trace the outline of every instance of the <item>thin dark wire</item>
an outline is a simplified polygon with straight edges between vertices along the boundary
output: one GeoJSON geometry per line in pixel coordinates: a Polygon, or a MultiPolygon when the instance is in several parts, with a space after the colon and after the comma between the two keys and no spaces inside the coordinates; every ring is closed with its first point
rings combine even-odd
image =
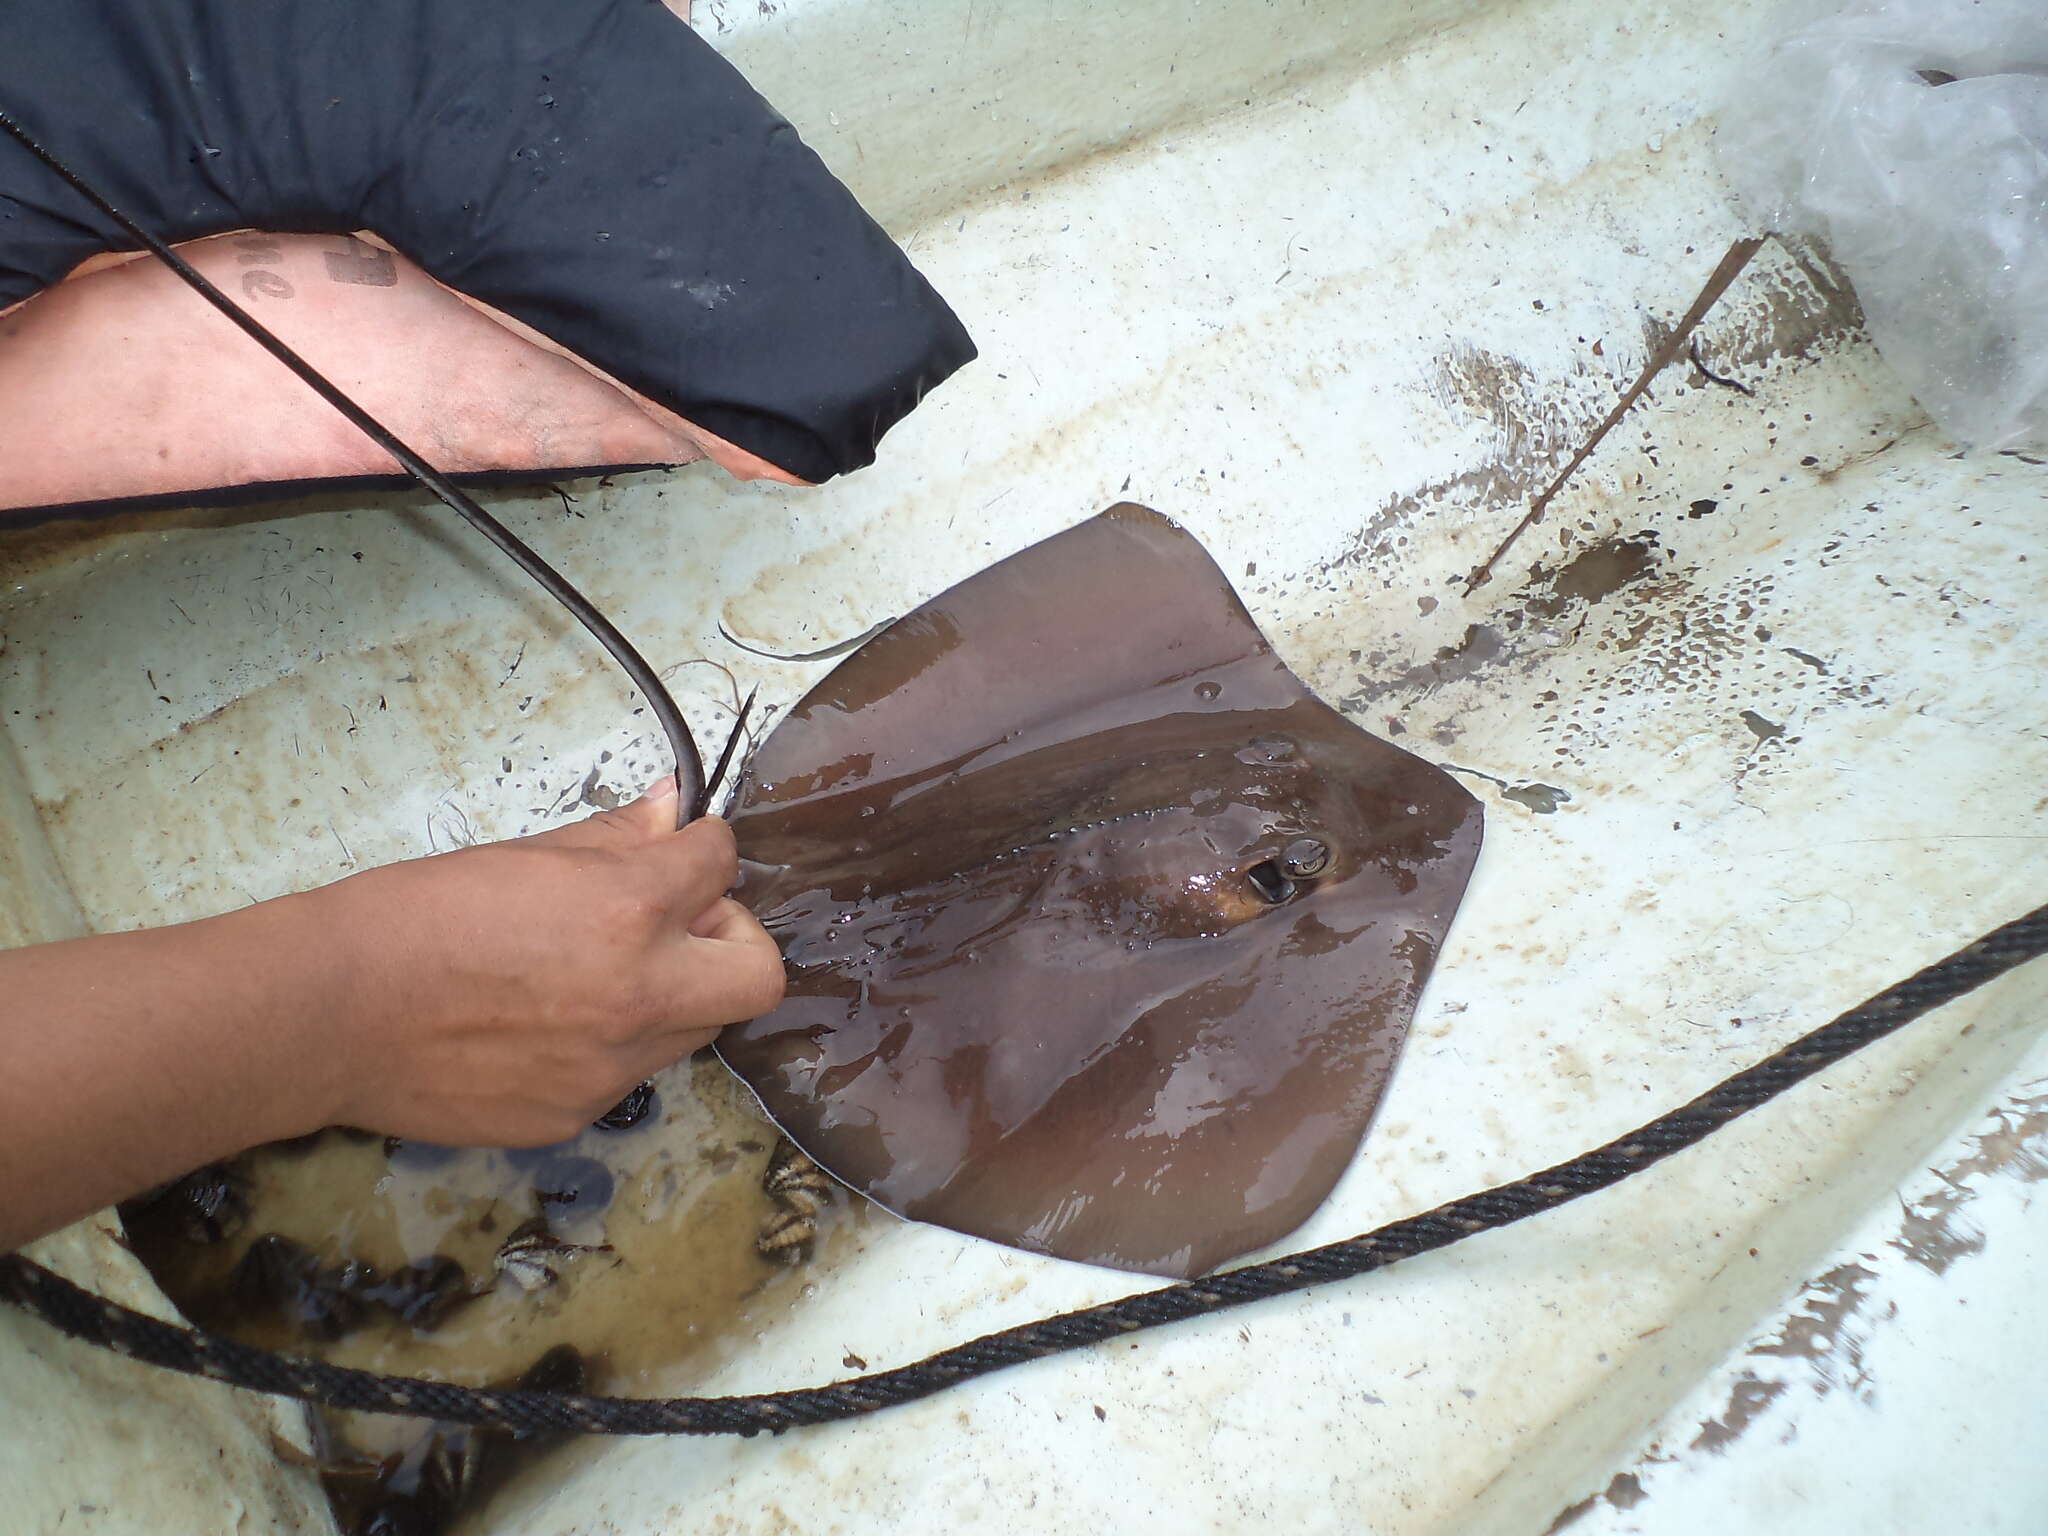
{"type": "Polygon", "coordinates": [[[737,712],[733,726],[711,772],[706,779],[701,798],[693,813],[698,818],[709,815],[720,788],[746,730],[747,722],[758,693],[756,688],[751,689],[737,712]]]}
{"type": "Polygon", "coordinates": [[[659,1399],[605,1398],[539,1391],[488,1391],[348,1369],[276,1354],[168,1323],[103,1299],[19,1255],[0,1258],[0,1295],[75,1338],[108,1347],[139,1361],[255,1390],[342,1408],[466,1423],[521,1434],[750,1434],[853,1418],[919,1399],[1007,1367],[1368,1272],[1535,1216],[1611,1186],[1692,1145],[1807,1078],[2048,950],[2048,906],[2043,906],[1905,979],[1681,1106],[1611,1142],[1551,1168],[1334,1244],[1002,1330],[900,1367],[820,1387],[748,1396],[659,1399]]]}
{"type": "Polygon", "coordinates": [[[571,614],[602,644],[647,700],[671,746],[677,773],[680,820],[705,796],[703,764],[683,716],[653,668],[615,626],[544,559],[178,255],[164,240],[137,224],[39,142],[9,114],[0,109],[0,127],[158,259],[394,459],[412,477],[489,539],[571,614]]]}

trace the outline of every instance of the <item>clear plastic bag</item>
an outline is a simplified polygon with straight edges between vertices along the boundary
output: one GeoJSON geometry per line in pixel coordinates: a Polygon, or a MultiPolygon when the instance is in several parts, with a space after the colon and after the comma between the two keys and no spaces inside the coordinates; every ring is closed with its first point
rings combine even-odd
{"type": "Polygon", "coordinates": [[[1722,114],[1719,136],[1722,166],[1753,213],[1779,232],[1819,236],[1855,286],[1877,347],[1933,418],[1968,448],[2048,451],[2048,0],[1862,0],[1810,18],[1780,35],[1755,64],[1722,114]]]}

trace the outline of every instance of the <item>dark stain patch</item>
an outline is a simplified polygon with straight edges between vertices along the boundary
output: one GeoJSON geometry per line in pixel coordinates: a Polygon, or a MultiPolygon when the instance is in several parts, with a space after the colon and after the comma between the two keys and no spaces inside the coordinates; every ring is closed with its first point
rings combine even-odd
{"type": "Polygon", "coordinates": [[[1822,675],[1829,675],[1829,667],[1818,657],[1800,649],[1788,646],[1781,648],[1785,653],[1806,664],[1822,675]]]}
{"type": "Polygon", "coordinates": [[[1609,1504],[1618,1509],[1627,1510],[1639,1505],[1647,1496],[1638,1476],[1632,1473],[1621,1473],[1614,1478],[1603,1495],[1609,1504]]]}
{"type": "Polygon", "coordinates": [[[1502,797],[1524,806],[1537,814],[1553,814],[1562,803],[1568,803],[1572,798],[1569,792],[1559,787],[1535,782],[1502,788],[1502,797]]]}
{"type": "MultiPolygon", "coordinates": [[[[1393,694],[1409,698],[1434,692],[1449,683],[1469,679],[1511,654],[1510,642],[1502,630],[1489,624],[1471,624],[1457,643],[1439,648],[1432,659],[1409,665],[1393,676],[1379,680],[1360,679],[1360,689],[1344,702],[1354,709],[1393,694]]],[[[1376,654],[1367,658],[1369,664],[1382,663],[1385,656],[1376,654]]]]}
{"type": "Polygon", "coordinates": [[[1533,493],[1553,470],[1550,457],[1538,457],[1525,448],[1519,456],[1494,458],[1474,469],[1426,483],[1414,491],[1390,498],[1369,515],[1341,552],[1316,566],[1314,574],[1333,575],[1363,563],[1369,567],[1384,554],[1388,546],[1406,537],[1400,531],[1418,524],[1439,510],[1448,510],[1472,517],[1489,510],[1511,505],[1533,493]]]}
{"type": "MultiPolygon", "coordinates": [[[[1601,370],[1540,378],[1516,358],[1471,347],[1454,347],[1435,361],[1431,386],[1441,400],[1491,423],[1495,435],[1482,464],[1387,500],[1367,517],[1344,551],[1317,568],[1322,575],[1377,558],[1408,529],[1440,510],[1475,514],[1506,507],[1535,495],[1607,413],[1616,381],[1601,370]]],[[[1780,360],[1803,360],[1864,335],[1863,313],[1845,276],[1815,245],[1780,237],[1747,265],[1742,281],[1718,302],[1699,334],[1722,369],[1755,373],[1780,360]]],[[[1642,320],[1644,355],[1653,357],[1673,328],[1648,314],[1642,320]]]]}
{"type": "MultiPolygon", "coordinates": [[[[1623,739],[1661,728],[1676,709],[1707,705],[1733,717],[1748,703],[1770,723],[1846,704],[1875,707],[1874,679],[1841,676],[1834,659],[1785,675],[1783,642],[1774,642],[1774,573],[1762,570],[1710,590],[1670,546],[1691,519],[1720,514],[1736,487],[1694,484],[1647,495],[1661,541],[1640,523],[1580,522],[1571,548],[1547,550],[1508,601],[1455,614],[1436,605],[1420,638],[1387,644],[1351,671],[1357,682],[1333,690],[1343,711],[1364,717],[1401,713],[1407,735],[1453,751],[1502,685],[1533,675],[1555,681],[1537,729],[1554,760],[1539,777],[1566,776],[1623,739]]],[[[1381,503],[1356,525],[1341,553],[1308,573],[1389,591],[1420,576],[1401,547],[1442,516],[1478,522],[1537,493],[1611,404],[1614,379],[1599,370],[1534,376],[1515,359],[1452,351],[1439,358],[1431,385],[1449,408],[1495,424],[1478,464],[1381,503]],[[1594,400],[1582,385],[1602,386],[1594,400]]],[[[1817,252],[1783,241],[1761,250],[1700,332],[1703,357],[1759,384],[1773,371],[1857,343],[1862,315],[1845,281],[1817,252]]],[[[1730,772],[1770,774],[1792,738],[1789,729],[1775,749],[1729,737],[1730,772]]],[[[1644,322],[1645,344],[1653,351],[1670,333],[1654,315],[1644,322]]],[[[1396,598],[1424,608],[1417,583],[1396,598]]]]}
{"type": "Polygon", "coordinates": [[[1888,1240],[1888,1244],[1931,1273],[1941,1275],[1957,1260],[1984,1251],[1987,1239],[1981,1231],[1959,1228],[1955,1221],[1956,1207],[1969,1201],[1969,1192],[1945,1189],[1906,1208],[1898,1235],[1888,1240]]]}
{"type": "Polygon", "coordinates": [[[599,782],[603,769],[603,764],[593,766],[579,790],[579,804],[601,811],[609,811],[617,808],[631,798],[628,794],[608,785],[599,782]]]}
{"type": "MultiPolygon", "coordinates": [[[[1353,715],[1401,716],[1407,732],[1455,749],[1467,709],[1484,709],[1484,697],[1512,678],[1533,674],[1557,681],[1535,704],[1543,718],[1537,729],[1556,761],[1548,766],[1557,773],[1586,763],[1621,731],[1642,728],[1612,708],[1618,700],[1635,696],[1662,710],[1665,702],[1712,691],[1727,716],[1776,699],[1786,707],[1758,717],[1769,728],[1796,704],[1805,709],[1878,702],[1870,683],[1823,671],[1820,681],[1786,678],[1783,693],[1759,696],[1757,687],[1777,684],[1783,663],[1766,620],[1777,600],[1772,574],[1752,574],[1716,591],[1697,586],[1698,568],[1679,562],[1651,531],[1616,532],[1583,547],[1553,571],[1536,570],[1508,604],[1464,626],[1456,641],[1405,665],[1382,649],[1350,656],[1364,670],[1338,707],[1353,715]]],[[[1768,773],[1773,753],[1741,752],[1730,770],[1768,773]]],[[[1550,771],[1529,779],[1555,783],[1550,771]]]]}
{"type": "Polygon", "coordinates": [[[1786,1383],[1779,1381],[1765,1381],[1746,1371],[1733,1385],[1728,1402],[1719,1416],[1704,1422],[1689,1447],[1694,1450],[1719,1453],[1738,1440],[1759,1415],[1786,1390],[1786,1383]]]}
{"type": "Polygon", "coordinates": [[[1811,1366],[1822,1391],[1839,1386],[1860,1389],[1866,1382],[1861,1341],[1846,1332],[1845,1325],[1861,1310],[1868,1286],[1876,1272],[1853,1260],[1831,1269],[1809,1285],[1799,1308],[1787,1318],[1775,1337],[1750,1348],[1753,1356],[1803,1360],[1811,1366]]]}
{"type": "Polygon", "coordinates": [[[1574,1524],[1590,1511],[1599,1499],[1600,1495],[1594,1494],[1562,1510],[1545,1530],[1542,1536],[1553,1536],[1574,1524]]]}
{"type": "Polygon", "coordinates": [[[1535,567],[1525,596],[1529,613],[1550,619],[1564,613],[1574,602],[1593,607],[1632,583],[1645,579],[1655,571],[1659,557],[1658,538],[1654,531],[1645,530],[1631,537],[1611,537],[1587,546],[1552,574],[1535,567]]]}
{"type": "Polygon", "coordinates": [[[1510,445],[1518,445],[1540,429],[1544,391],[1529,367],[1518,359],[1478,347],[1455,346],[1435,364],[1433,388],[1440,398],[1492,423],[1510,445]]]}
{"type": "Polygon", "coordinates": [[[1454,347],[1434,363],[1433,391],[1445,404],[1486,421],[1493,431],[1483,463],[1387,500],[1367,517],[1344,551],[1318,567],[1321,575],[1377,559],[1402,533],[1441,509],[1474,515],[1514,505],[1537,493],[1561,468],[1577,444],[1605,414],[1610,385],[1605,375],[1540,380],[1519,360],[1473,347],[1454,347]]]}
{"type": "Polygon", "coordinates": [[[1811,243],[1780,238],[1773,243],[1790,261],[1772,262],[1764,252],[1750,267],[1742,292],[1730,296],[1703,331],[1722,368],[1752,369],[1779,359],[1811,360],[1822,347],[1862,337],[1865,327],[1861,307],[1844,273],[1811,243]]]}
{"type": "Polygon", "coordinates": [[[1532,781],[1514,783],[1479,770],[1444,763],[1445,771],[1481,779],[1493,784],[1501,790],[1502,798],[1512,801],[1538,814],[1553,814],[1561,804],[1569,803],[1574,797],[1564,788],[1532,781]]]}
{"type": "MultiPolygon", "coordinates": [[[[1833,1268],[1809,1284],[1797,1309],[1788,1316],[1775,1336],[1751,1347],[1749,1355],[1804,1361],[1811,1369],[1817,1396],[1843,1386],[1859,1394],[1867,1391],[1868,1376],[1863,1367],[1863,1342],[1845,1327],[1862,1308],[1874,1271],[1854,1261],[1833,1268]]],[[[1719,1453],[1735,1442],[1791,1383],[1764,1379],[1747,1370],[1733,1384],[1727,1405],[1718,1417],[1703,1422],[1690,1447],[1694,1450],[1719,1453]]]]}
{"type": "Polygon", "coordinates": [[[1941,1187],[1906,1206],[1900,1229],[1888,1244],[1931,1273],[1941,1275],[1960,1258],[1983,1251],[1987,1241],[1983,1231],[1963,1224],[1962,1211],[1977,1197],[1977,1185],[1989,1174],[2005,1174],[2029,1183],[2048,1179],[2048,1094],[2010,1102],[1993,1111],[1994,1128],[1973,1138],[1971,1151],[1955,1164],[1937,1171],[1941,1187]]]}
{"type": "MultiPolygon", "coordinates": [[[[2030,1183],[2048,1181],[2048,1091],[2012,1099],[1991,1112],[1991,1128],[1973,1138],[1968,1152],[1951,1165],[1934,1170],[1941,1187],[1907,1206],[1898,1232],[1887,1244],[1937,1276],[1962,1257],[1983,1251],[1987,1241],[1980,1231],[1961,1229],[1958,1218],[1988,1176],[2005,1175],[2030,1183]]],[[[1844,1326],[1862,1310],[1874,1271],[1852,1261],[1828,1271],[1808,1286],[1799,1306],[1774,1337],[1752,1347],[1750,1355],[1807,1361],[1816,1378],[1815,1389],[1820,1395],[1839,1387],[1868,1392],[1862,1342],[1844,1326]]],[[[1734,1383],[1722,1414],[1703,1422],[1691,1445],[1693,1450],[1719,1453],[1735,1442],[1791,1384],[1745,1371],[1734,1383]]]]}
{"type": "Polygon", "coordinates": [[[1785,736],[1785,726],[1770,721],[1753,710],[1744,709],[1740,713],[1740,718],[1760,743],[1774,740],[1785,736]]]}

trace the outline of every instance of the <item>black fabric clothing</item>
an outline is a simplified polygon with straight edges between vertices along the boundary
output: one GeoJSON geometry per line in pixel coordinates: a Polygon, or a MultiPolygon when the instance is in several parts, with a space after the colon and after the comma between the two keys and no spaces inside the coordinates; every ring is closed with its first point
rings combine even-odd
{"type": "MultiPolygon", "coordinates": [[[[174,243],[242,228],[297,233],[377,232],[439,281],[526,323],[647,397],[804,479],[818,481],[871,463],[881,436],[976,351],[951,310],[772,106],[659,0],[0,0],[0,106],[136,221],[174,243]]],[[[30,295],[96,253],[133,244],[12,139],[0,134],[0,307],[30,295]]]]}

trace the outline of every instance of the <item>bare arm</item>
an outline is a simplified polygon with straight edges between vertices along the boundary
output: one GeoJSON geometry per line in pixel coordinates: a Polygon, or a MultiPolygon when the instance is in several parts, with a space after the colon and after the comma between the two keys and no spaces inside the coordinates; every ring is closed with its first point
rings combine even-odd
{"type": "Polygon", "coordinates": [[[719,1025],[763,1013],[781,998],[782,970],[773,941],[725,892],[736,873],[730,830],[711,820],[675,832],[672,780],[639,802],[545,834],[373,870],[329,886],[190,924],[0,951],[0,1252],[216,1158],[335,1123],[447,1143],[522,1145],[564,1139],[609,1107],[633,1084],[709,1041],[719,1025]]]}
{"type": "MultiPolygon", "coordinates": [[[[0,315],[0,509],[202,491],[213,487],[398,473],[390,459],[156,261],[140,255],[97,258],[57,285],[0,315]]],[[[188,243],[181,254],[444,472],[527,471],[641,463],[681,464],[707,455],[739,478],[795,478],[627,389],[523,326],[441,286],[401,256],[359,238],[248,233],[188,243]]]]}

